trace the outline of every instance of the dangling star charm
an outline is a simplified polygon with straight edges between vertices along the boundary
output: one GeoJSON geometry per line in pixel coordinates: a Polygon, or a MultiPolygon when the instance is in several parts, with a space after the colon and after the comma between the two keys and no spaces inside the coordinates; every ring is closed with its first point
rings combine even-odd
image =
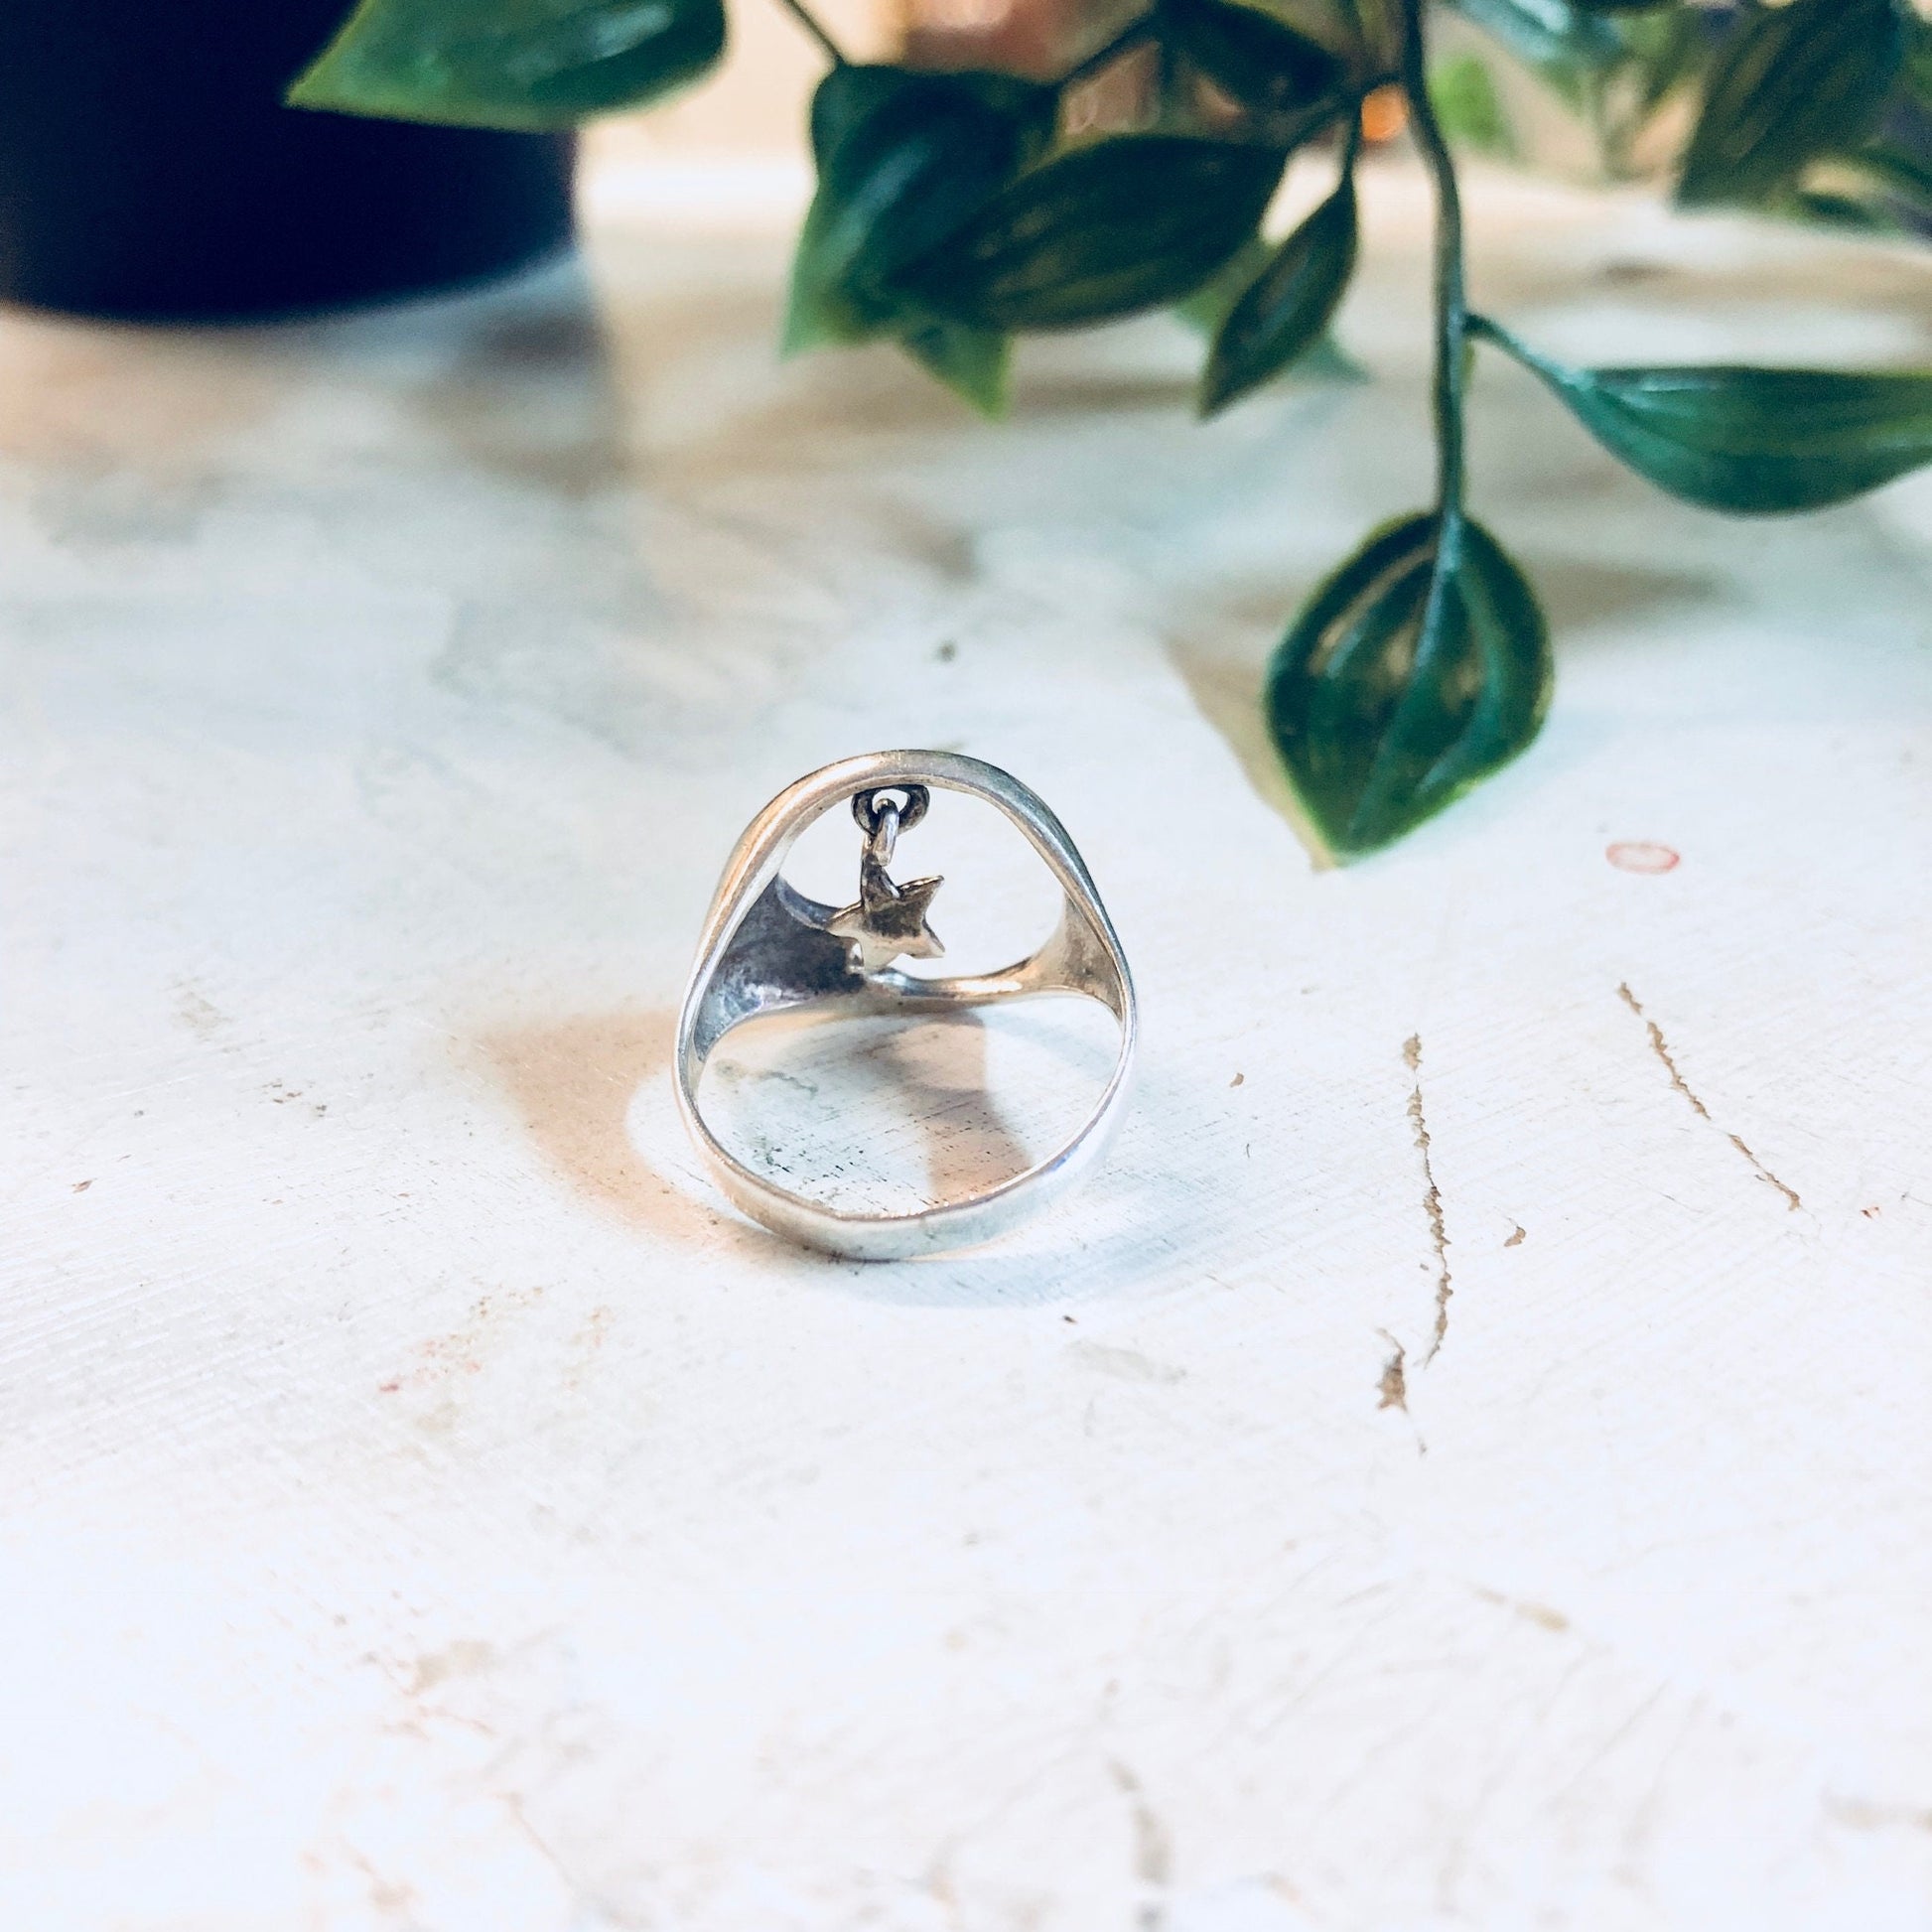
{"type": "Polygon", "coordinates": [[[897,885],[889,876],[885,866],[867,849],[861,859],[861,895],[858,902],[837,912],[827,923],[827,930],[848,942],[852,964],[861,973],[881,972],[898,958],[935,958],[943,955],[944,945],[925,923],[930,901],[943,880],[935,876],[897,885]]]}

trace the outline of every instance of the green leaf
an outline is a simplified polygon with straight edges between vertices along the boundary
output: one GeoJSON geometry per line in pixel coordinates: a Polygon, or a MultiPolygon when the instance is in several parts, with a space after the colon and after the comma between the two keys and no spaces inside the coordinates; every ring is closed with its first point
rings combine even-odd
{"type": "Polygon", "coordinates": [[[1424,513],[1387,526],[1321,586],[1285,637],[1272,662],[1266,700],[1271,730],[1305,809],[1332,850],[1343,857],[1386,846],[1454,800],[1528,747],[1546,714],[1554,677],[1546,621],[1522,572],[1479,524],[1424,513]]]}
{"type": "Polygon", "coordinates": [[[1519,149],[1515,134],[1487,65],[1473,53],[1450,56],[1435,65],[1429,75],[1430,97],[1448,138],[1475,151],[1503,159],[1517,159],[1519,149]]]}
{"type": "Polygon", "coordinates": [[[1351,152],[1337,188],[1287,239],[1235,304],[1215,338],[1201,384],[1200,413],[1209,417],[1295,363],[1321,339],[1348,284],[1356,259],[1358,220],[1351,152]]]}
{"type": "Polygon", "coordinates": [[[1794,512],[1840,503],[1932,461],[1932,372],[1866,372],[1728,366],[1574,369],[1542,356],[1491,321],[1471,317],[1471,333],[1493,343],[1536,373],[1607,450],[1664,489],[1695,504],[1735,513],[1794,512]]]}
{"type": "Polygon", "coordinates": [[[591,115],[652,100],[702,74],[718,61],[726,41],[723,0],[362,0],[331,44],[288,92],[291,105],[416,121],[527,130],[565,127],[591,115]]]}
{"type": "MultiPolygon", "coordinates": [[[[1208,282],[1173,306],[1174,316],[1212,343],[1238,300],[1272,260],[1274,249],[1256,232],[1208,282]]],[[[1298,357],[1289,373],[1299,379],[1330,383],[1363,383],[1370,379],[1368,371],[1339,345],[1332,335],[1324,333],[1298,357]]]]}
{"type": "Polygon", "coordinates": [[[1676,89],[1704,68],[1710,52],[1710,38],[1700,11],[1691,7],[1672,7],[1662,12],[1623,17],[1615,25],[1625,51],[1616,70],[1616,83],[1628,90],[1633,111],[1630,133],[1634,135],[1676,89]]]}
{"type": "Polygon", "coordinates": [[[847,66],[832,69],[814,95],[811,120],[820,184],[796,250],[784,338],[787,352],[831,343],[853,343],[888,335],[946,385],[988,416],[1004,410],[1009,354],[1007,335],[938,316],[896,283],[897,271],[979,209],[1051,137],[1054,91],[998,74],[913,72],[893,68],[847,66]]]}
{"type": "Polygon", "coordinates": [[[810,123],[820,182],[796,248],[784,340],[787,350],[890,335],[908,313],[920,323],[932,318],[893,285],[898,270],[964,223],[1007,183],[1050,134],[1053,91],[1000,75],[919,73],[889,67],[844,66],[829,71],[814,94],[810,123]]]}
{"type": "Polygon", "coordinates": [[[1250,6],[1207,0],[1166,0],[1161,16],[1165,43],[1186,56],[1226,95],[1251,115],[1251,133],[1271,145],[1293,148],[1340,116],[1352,102],[1347,64],[1327,49],[1250,6]]]}
{"type": "Polygon", "coordinates": [[[1252,235],[1281,177],[1286,157],[1278,150],[1173,136],[1113,138],[1070,151],[1024,175],[950,239],[915,262],[898,278],[898,285],[937,314],[992,329],[1058,329],[1101,321],[1176,302],[1204,284],[1252,235]]]}
{"type": "Polygon", "coordinates": [[[1916,15],[1909,25],[1904,62],[1904,82],[1909,95],[1921,105],[1932,109],[1932,23],[1916,15]]]}
{"type": "Polygon", "coordinates": [[[1829,185],[1802,188],[1777,205],[1777,211],[1795,220],[1870,236],[1889,236],[1898,234],[1900,225],[1879,192],[1864,183],[1855,181],[1848,189],[1829,185]]]}
{"type": "Polygon", "coordinates": [[[1011,344],[1008,335],[934,317],[907,320],[901,324],[898,339],[902,347],[944,384],[989,418],[1005,414],[1011,344]]]}
{"type": "Polygon", "coordinates": [[[1932,163],[1920,158],[1910,146],[1873,139],[1852,155],[1814,164],[1787,202],[1774,205],[1794,216],[1875,235],[1923,234],[1932,219],[1932,163]]]}
{"type": "Polygon", "coordinates": [[[1242,295],[1270,262],[1274,251],[1261,232],[1256,229],[1207,281],[1173,306],[1176,316],[1211,342],[1242,295]]]}
{"type": "Polygon", "coordinates": [[[1917,151],[1900,143],[1874,139],[1848,158],[1857,168],[1872,177],[1884,188],[1925,209],[1932,210],[1932,154],[1917,151]]]}
{"type": "Polygon", "coordinates": [[[1894,0],[1794,0],[1778,10],[1753,10],[1720,51],[1684,163],[1677,198],[1685,206],[1764,203],[1790,188],[1813,160],[1855,147],[1873,126],[1902,64],[1904,41],[1902,21],[1894,0]]]}

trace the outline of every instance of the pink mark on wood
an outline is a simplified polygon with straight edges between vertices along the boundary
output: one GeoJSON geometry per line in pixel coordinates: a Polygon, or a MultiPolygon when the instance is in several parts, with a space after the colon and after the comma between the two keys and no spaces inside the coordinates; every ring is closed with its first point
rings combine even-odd
{"type": "Polygon", "coordinates": [[[1679,853],[1668,845],[1647,841],[1617,841],[1606,847],[1605,856],[1610,864],[1620,870],[1640,875],[1657,876],[1673,871],[1681,862],[1679,853]]]}

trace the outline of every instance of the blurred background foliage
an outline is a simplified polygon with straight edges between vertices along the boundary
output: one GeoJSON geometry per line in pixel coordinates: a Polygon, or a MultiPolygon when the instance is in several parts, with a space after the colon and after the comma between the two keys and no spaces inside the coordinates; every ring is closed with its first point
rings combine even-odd
{"type": "MultiPolygon", "coordinates": [[[[1267,684],[1267,722],[1310,820],[1335,857],[1373,852],[1451,802],[1533,742],[1552,696],[1551,640],[1533,586],[1466,504],[1465,400],[1480,346],[1518,361],[1613,456],[1661,489],[1703,508],[1755,516],[1825,508],[1932,461],[1932,371],[1730,366],[1568,367],[1467,304],[1458,157],[1469,153],[1604,183],[1654,182],[1687,209],[1730,208],[1909,240],[1932,236],[1932,25],[1912,0],[905,0],[881,59],[803,0],[776,0],[824,65],[809,112],[816,192],[798,241],[783,338],[788,350],[890,340],[977,409],[1003,411],[1012,339],[1173,308],[1206,339],[1197,405],[1204,416],[1237,404],[1291,371],[1347,365],[1328,330],[1358,261],[1357,167],[1366,149],[1407,140],[1430,176],[1436,207],[1433,422],[1438,480],[1432,504],[1371,534],[1288,622],[1267,684]],[[1333,186],[1284,233],[1273,215],[1290,159],[1322,157],[1333,186]]],[[[363,0],[290,98],[302,105],[437,121],[545,129],[660,98],[717,69],[729,39],[723,0],[363,0]]]]}

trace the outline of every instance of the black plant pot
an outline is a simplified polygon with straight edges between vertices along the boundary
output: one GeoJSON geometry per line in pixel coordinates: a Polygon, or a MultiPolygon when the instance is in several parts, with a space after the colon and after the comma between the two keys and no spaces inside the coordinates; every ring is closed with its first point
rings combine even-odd
{"type": "Polygon", "coordinates": [[[460,284],[504,272],[560,247],[570,236],[570,138],[436,128],[286,109],[280,95],[348,12],[348,0],[0,0],[0,299],[96,316],[151,320],[229,320],[311,312],[460,284]]]}

